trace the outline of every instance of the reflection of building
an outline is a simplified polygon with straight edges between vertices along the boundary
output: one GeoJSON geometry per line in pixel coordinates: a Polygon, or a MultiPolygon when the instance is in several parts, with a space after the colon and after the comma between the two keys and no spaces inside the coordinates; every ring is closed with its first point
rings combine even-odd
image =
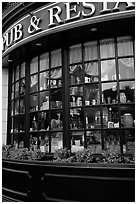
{"type": "MultiPolygon", "coordinates": [[[[103,2],[90,3],[75,2],[63,3],[36,3],[14,4],[15,8],[3,17],[3,138],[7,137],[7,143],[19,146],[23,145],[29,147],[32,139],[34,139],[37,147],[44,146],[43,151],[52,152],[56,149],[63,147],[71,148],[72,151],[77,151],[85,147],[91,146],[95,152],[100,152],[102,148],[109,148],[114,151],[132,153],[134,152],[135,131],[134,123],[135,119],[135,85],[134,62],[134,13],[135,7],[133,3],[129,2],[111,2],[107,3],[103,2]],[[4,105],[8,98],[8,119],[5,118],[6,109],[4,105]],[[125,93],[125,98],[121,100],[121,92],[125,93]],[[7,94],[4,91],[8,84],[9,89],[7,94]],[[4,80],[8,76],[9,80],[4,80]]],[[[4,3],[4,14],[8,5],[4,3]]]]}

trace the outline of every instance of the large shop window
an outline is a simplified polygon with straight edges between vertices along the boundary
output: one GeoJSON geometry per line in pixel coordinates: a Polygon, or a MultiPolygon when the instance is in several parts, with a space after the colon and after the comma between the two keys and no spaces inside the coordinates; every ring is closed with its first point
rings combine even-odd
{"type": "Polygon", "coordinates": [[[67,143],[63,141],[70,137],[70,147],[72,152],[80,150],[84,148],[90,147],[94,152],[99,153],[104,149],[109,149],[114,152],[121,153],[134,153],[135,149],[135,83],[134,56],[133,41],[131,37],[123,37],[104,39],[76,44],[68,47],[68,54],[66,59],[62,60],[62,53],[61,49],[54,50],[50,52],[44,53],[31,59],[30,64],[29,77],[25,72],[25,63],[19,65],[12,70],[11,89],[11,126],[10,133],[12,143],[19,147],[25,145],[25,134],[29,134],[29,144],[30,148],[38,148],[45,152],[52,153],[57,149],[64,148],[63,144],[67,143]],[[66,121],[70,121],[68,132],[69,135],[64,135],[64,125],[66,121]],[[69,104],[65,107],[69,111],[69,115],[65,114],[64,104],[69,104]],[[61,62],[69,60],[66,68],[61,62]],[[63,84],[65,73],[69,80],[63,84]],[[69,118],[63,121],[64,115],[69,118]],[[63,97],[63,94],[68,94],[68,97],[63,97]],[[69,101],[65,101],[65,98],[69,98],[69,101]],[[28,82],[26,76],[30,78],[28,82]]]}

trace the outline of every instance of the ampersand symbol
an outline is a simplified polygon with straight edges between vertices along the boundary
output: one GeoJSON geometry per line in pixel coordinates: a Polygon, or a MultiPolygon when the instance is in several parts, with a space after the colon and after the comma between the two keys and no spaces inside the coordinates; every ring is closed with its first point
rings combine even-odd
{"type": "Polygon", "coordinates": [[[28,28],[28,33],[32,34],[33,33],[39,30],[40,30],[42,29],[38,27],[41,19],[36,17],[37,16],[32,16],[31,20],[30,21],[31,24],[28,28]]]}

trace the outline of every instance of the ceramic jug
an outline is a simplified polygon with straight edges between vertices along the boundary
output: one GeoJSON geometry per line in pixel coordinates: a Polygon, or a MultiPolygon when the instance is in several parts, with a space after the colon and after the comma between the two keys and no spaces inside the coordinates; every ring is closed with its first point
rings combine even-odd
{"type": "Polygon", "coordinates": [[[131,114],[129,113],[125,113],[121,118],[122,120],[122,124],[123,122],[124,127],[133,127],[133,118],[131,114]]]}

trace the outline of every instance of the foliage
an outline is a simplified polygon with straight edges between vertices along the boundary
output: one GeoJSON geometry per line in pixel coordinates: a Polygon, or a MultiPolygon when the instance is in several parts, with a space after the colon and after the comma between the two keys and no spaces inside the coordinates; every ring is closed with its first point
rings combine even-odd
{"type": "Polygon", "coordinates": [[[21,148],[17,149],[13,146],[9,145],[4,145],[2,148],[2,157],[5,158],[12,159],[27,160],[41,160],[42,158],[43,156],[44,158],[44,153],[43,153],[39,150],[38,149],[34,151],[35,150],[29,150],[26,148],[21,148]]]}
{"type": "MultiPolygon", "coordinates": [[[[105,150],[100,154],[94,154],[92,149],[90,148],[84,149],[80,151],[73,153],[69,150],[66,148],[60,148],[62,149],[55,150],[55,152],[53,156],[53,162],[66,162],[89,163],[102,163],[106,164],[109,163],[120,164],[118,163],[124,164],[122,163],[129,164],[133,164],[135,163],[135,159],[134,155],[120,155],[109,150],[105,150]]],[[[46,160],[46,153],[42,153],[39,149],[35,150],[29,150],[26,148],[21,148],[17,149],[13,146],[9,145],[4,145],[2,148],[2,157],[5,158],[11,159],[26,160],[46,160]]]]}
{"type": "Polygon", "coordinates": [[[65,162],[70,162],[87,163],[113,163],[117,164],[119,163],[134,164],[135,162],[135,157],[132,155],[120,155],[116,153],[112,152],[108,150],[103,150],[101,154],[94,154],[91,148],[86,148],[88,149],[84,149],[75,153],[71,153],[70,150],[64,149],[56,150],[55,154],[54,155],[54,161],[65,162]]]}

